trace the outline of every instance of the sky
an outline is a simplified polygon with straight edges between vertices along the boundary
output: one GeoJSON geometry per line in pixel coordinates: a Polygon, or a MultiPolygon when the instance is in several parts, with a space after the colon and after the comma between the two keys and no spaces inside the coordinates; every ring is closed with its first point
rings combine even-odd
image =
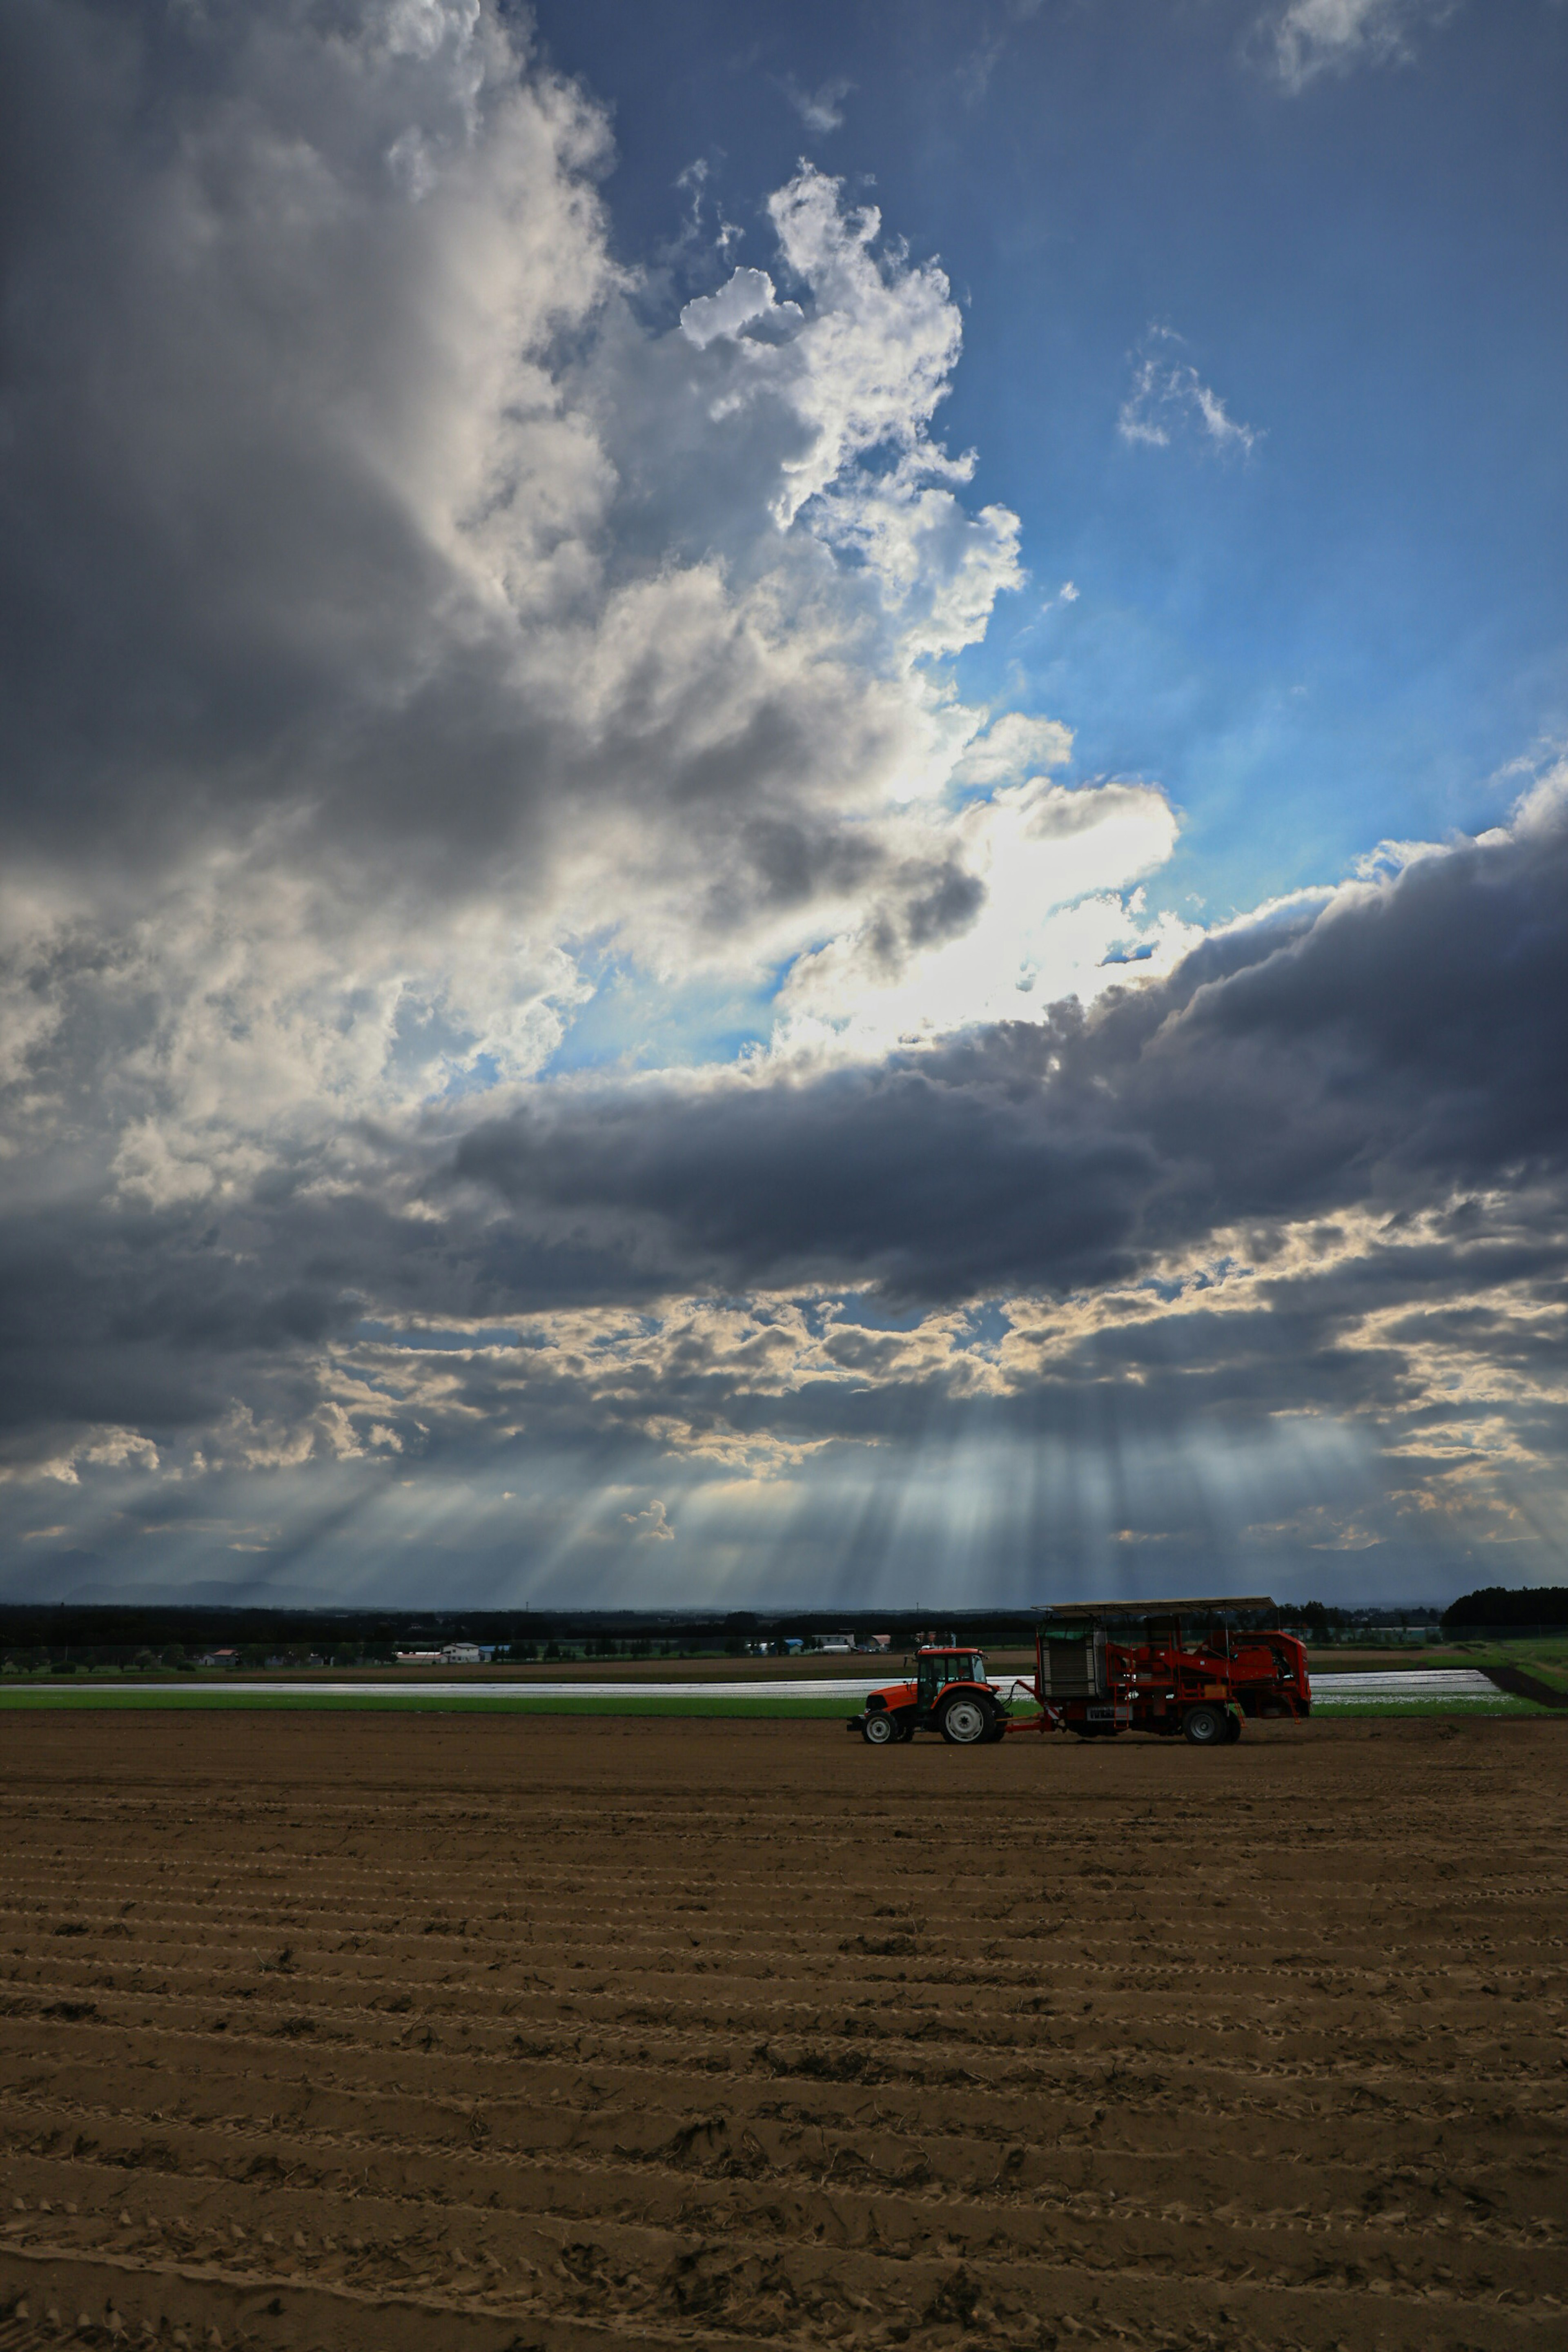
{"type": "Polygon", "coordinates": [[[166,5],[0,0],[0,1598],[500,1606],[1005,1605],[1234,1589],[1375,1606],[1562,1580],[1568,1537],[1568,469],[1562,421],[1568,343],[1568,5],[1551,0],[975,0],[975,5],[274,0],[166,5]]]}

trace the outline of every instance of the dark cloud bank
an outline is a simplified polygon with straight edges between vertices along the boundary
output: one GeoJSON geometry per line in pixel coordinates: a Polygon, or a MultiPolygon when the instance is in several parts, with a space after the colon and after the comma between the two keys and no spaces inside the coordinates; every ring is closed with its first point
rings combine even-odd
{"type": "Polygon", "coordinates": [[[479,1345],[440,1404],[405,1399],[405,1438],[436,1462],[494,1451],[494,1420],[522,1403],[532,1443],[658,1454],[653,1430],[678,1421],[689,1443],[929,1437],[981,1415],[998,1433],[1152,1439],[1205,1416],[1365,1415],[1414,1484],[1440,1472],[1467,1486],[1463,1509],[1496,1503],[1494,1475],[1448,1425],[1501,1415],[1518,1485],[1550,1475],[1563,1437],[1564,1147],[1568,1140],[1568,801],[1546,787],[1508,833],[1430,852],[1397,876],[1211,939],[1166,981],[1034,1024],[979,1032],[876,1070],[560,1089],[413,1153],[390,1151],[379,1184],[321,1199],[307,1168],[276,1168],[239,1210],[76,1219],[56,1209],[9,1225],[5,1404],[15,1444],[81,1423],[134,1428],[162,1444],[210,1424],[216,1398],[283,1427],[310,1414],[323,1349],[374,1366],[398,1360],[407,1325],[508,1341],[529,1318],[626,1308],[655,1320],[680,1297],[879,1291],[903,1329],[924,1310],[1002,1297],[1015,1328],[1064,1313],[1063,1341],[979,1401],[954,1377],[965,1360],[889,1357],[878,1324],[837,1325],[822,1367],[775,1384],[697,1333],[636,1360],[608,1343],[597,1366],[559,1348],[479,1345]]]}
{"type": "Polygon", "coordinates": [[[1439,1206],[1479,1233],[1489,1213],[1473,1195],[1501,1191],[1520,1211],[1554,1223],[1568,1119],[1568,823],[1554,799],[1513,834],[1425,856],[1387,886],[1342,894],[1323,911],[1278,917],[1209,940],[1167,980],[1083,1012],[1058,1005],[1046,1020],[969,1035],[888,1068],[705,1090],[655,1086],[533,1110],[477,1129],[457,1150],[456,1172],[492,1187],[517,1211],[604,1210],[631,1219],[671,1276],[733,1285],[874,1281],[922,1300],[1124,1281],[1228,1225],[1269,1228],[1354,1209],[1403,1219],[1439,1206]]]}

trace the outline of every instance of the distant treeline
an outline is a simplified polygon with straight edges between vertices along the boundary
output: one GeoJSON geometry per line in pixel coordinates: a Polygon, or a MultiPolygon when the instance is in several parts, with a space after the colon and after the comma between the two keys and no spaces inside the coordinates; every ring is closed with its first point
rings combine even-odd
{"type": "Polygon", "coordinates": [[[700,1651],[740,1653],[757,1641],[812,1640],[845,1634],[858,1642],[886,1634],[894,1651],[908,1649],[930,1631],[992,1649],[1032,1643],[1037,1614],[992,1611],[961,1613],[822,1610],[789,1613],[531,1610],[431,1612],[271,1609],[255,1607],[0,1604],[0,1650],[112,1654],[230,1649],[269,1656],[303,1652],[328,1656],[353,1650],[370,1659],[466,1642],[537,1658],[552,1645],[567,1645],[598,1655],[700,1651]]]}
{"type": "MultiPolygon", "coordinates": [[[[1038,1611],[984,1610],[967,1612],[826,1609],[794,1612],[463,1610],[454,1612],[263,1608],[254,1606],[0,1603],[0,1654],[37,1663],[75,1657],[81,1663],[178,1662],[218,1649],[238,1653],[246,1665],[311,1656],[336,1664],[390,1662],[398,1651],[437,1650],[452,1643],[472,1643],[521,1661],[571,1653],[599,1657],[700,1654],[738,1654],[757,1643],[847,1635],[858,1643],[885,1634],[895,1655],[931,1635],[993,1650],[1032,1646],[1038,1611]]],[[[1322,1639],[1361,1629],[1436,1622],[1436,1609],[1346,1610],[1314,1602],[1280,1604],[1279,1621],[1322,1639]]],[[[1534,1609],[1545,1596],[1526,1595],[1534,1609]]]]}
{"type": "Polygon", "coordinates": [[[1444,1612],[1442,1624],[1445,1631],[1458,1631],[1472,1627],[1503,1629],[1525,1625],[1541,1626],[1568,1625],[1568,1587],[1507,1589],[1488,1586],[1463,1596],[1444,1612]]]}

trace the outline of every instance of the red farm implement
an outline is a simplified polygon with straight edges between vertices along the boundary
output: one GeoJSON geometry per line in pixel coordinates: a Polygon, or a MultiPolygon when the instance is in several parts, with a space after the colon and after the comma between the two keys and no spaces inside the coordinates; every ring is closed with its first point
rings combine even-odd
{"type": "Polygon", "coordinates": [[[848,1725],[872,1745],[893,1744],[925,1729],[938,1732],[948,1744],[979,1744],[1029,1731],[1064,1731],[1085,1739],[1137,1731],[1213,1747],[1240,1738],[1244,1718],[1305,1718],[1311,1704],[1304,1646],[1292,1635],[1240,1622],[1276,1615],[1273,1603],[1265,1598],[1055,1607],[1037,1632],[1034,1685],[1016,1679],[1008,1694],[988,1678],[981,1653],[954,1643],[925,1643],[918,1649],[913,1677],[872,1693],[848,1725]],[[1037,1714],[1021,1718],[1011,1711],[1019,1693],[1037,1703],[1037,1714]]]}

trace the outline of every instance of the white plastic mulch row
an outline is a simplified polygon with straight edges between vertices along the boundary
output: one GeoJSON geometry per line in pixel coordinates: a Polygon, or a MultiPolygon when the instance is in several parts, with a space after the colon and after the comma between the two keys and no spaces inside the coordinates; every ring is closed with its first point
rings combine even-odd
{"type": "MultiPolygon", "coordinates": [[[[725,1697],[858,1699],[872,1690],[885,1687],[889,1678],[752,1682],[523,1681],[337,1681],[228,1676],[186,1677],[180,1685],[160,1685],[155,1687],[281,1696],[412,1697],[427,1696],[502,1701],[515,1698],[647,1696],[661,1698],[719,1696],[725,1697]]],[[[78,1686],[64,1682],[42,1686],[68,1690],[78,1686]]]]}
{"type": "Polygon", "coordinates": [[[1310,1681],[1314,1700],[1337,1705],[1368,1704],[1395,1698],[1453,1701],[1497,1700],[1501,1695],[1488,1676],[1478,1669],[1441,1668],[1313,1675],[1310,1681]]]}
{"type": "MultiPolygon", "coordinates": [[[[423,1696],[489,1700],[573,1696],[587,1698],[814,1698],[853,1702],[899,1678],[896,1673],[872,1677],[677,1682],[622,1680],[361,1681],[202,1678],[184,1687],[285,1696],[401,1697],[423,1696]]],[[[1500,1695],[1488,1677],[1477,1669],[1441,1668],[1314,1675],[1312,1681],[1313,1700],[1337,1705],[1370,1704],[1393,1698],[1467,1701],[1495,1699],[1500,1695]]]]}

